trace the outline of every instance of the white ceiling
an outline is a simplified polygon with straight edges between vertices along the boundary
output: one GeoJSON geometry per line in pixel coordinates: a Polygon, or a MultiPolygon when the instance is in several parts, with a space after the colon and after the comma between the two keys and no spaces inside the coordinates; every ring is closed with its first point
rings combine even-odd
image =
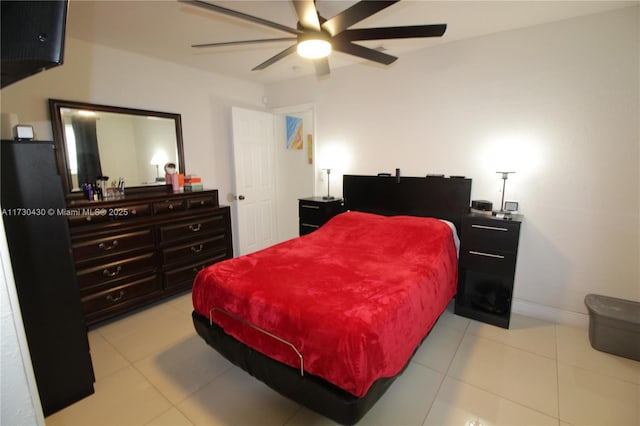
{"type": "MultiPolygon", "coordinates": [[[[289,34],[172,0],[70,0],[66,34],[68,36],[201,69],[267,84],[315,73],[312,63],[293,54],[262,71],[250,71],[253,67],[290,46],[291,42],[280,42],[252,45],[195,49],[189,46],[198,43],[219,42],[291,36],[289,34]]],[[[448,23],[447,31],[442,38],[394,40],[360,43],[368,47],[385,49],[385,53],[397,56],[402,60],[403,53],[453,41],[585,15],[623,7],[638,5],[639,1],[454,1],[404,0],[359,23],[351,28],[448,23]]],[[[295,28],[296,24],[295,12],[290,2],[285,0],[235,1],[210,1],[222,6],[295,28]]],[[[317,8],[322,16],[328,19],[357,2],[340,0],[316,0],[317,8]]],[[[331,69],[349,65],[382,67],[355,57],[335,52],[329,58],[331,69]]]]}

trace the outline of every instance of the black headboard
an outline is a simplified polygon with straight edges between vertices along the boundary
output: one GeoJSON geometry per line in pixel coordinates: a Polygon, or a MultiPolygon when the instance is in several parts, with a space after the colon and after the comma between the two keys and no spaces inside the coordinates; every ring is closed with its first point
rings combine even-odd
{"type": "Polygon", "coordinates": [[[406,215],[432,217],[448,220],[454,223],[459,233],[461,225],[461,217],[469,212],[472,179],[463,178],[421,177],[370,176],[351,175],[343,175],[343,196],[346,209],[386,215],[406,215]]]}

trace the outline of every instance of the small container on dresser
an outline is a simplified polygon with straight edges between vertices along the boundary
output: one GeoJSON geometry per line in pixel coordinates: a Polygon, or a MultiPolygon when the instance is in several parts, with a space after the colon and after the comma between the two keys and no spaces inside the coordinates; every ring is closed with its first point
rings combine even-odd
{"type": "Polygon", "coordinates": [[[470,214],[462,218],[461,242],[459,262],[459,276],[458,289],[455,301],[455,313],[467,317],[505,328],[509,327],[513,289],[521,223],[523,218],[521,215],[512,215],[510,220],[475,214],[470,214]]]}
{"type": "Polygon", "coordinates": [[[217,189],[193,193],[175,193],[164,190],[149,194],[140,194],[121,200],[95,203],[78,201],[70,204],[68,209],[72,246],[84,314],[87,322],[93,324],[190,288],[197,272],[208,265],[233,256],[229,206],[219,206],[217,189]]]}
{"type": "Polygon", "coordinates": [[[343,199],[335,199],[327,200],[322,197],[309,197],[299,199],[299,232],[300,236],[308,234],[316,230],[333,217],[338,214],[344,212],[343,199]]]}

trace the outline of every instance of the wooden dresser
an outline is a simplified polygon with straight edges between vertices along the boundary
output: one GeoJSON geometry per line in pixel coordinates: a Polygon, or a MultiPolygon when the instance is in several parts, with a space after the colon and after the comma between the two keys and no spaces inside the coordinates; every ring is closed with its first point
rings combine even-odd
{"type": "Polygon", "coordinates": [[[161,186],[158,192],[128,195],[120,200],[93,202],[83,200],[69,201],[66,215],[69,220],[73,255],[85,318],[88,324],[99,322],[190,288],[197,272],[210,264],[233,257],[230,215],[229,206],[219,206],[217,189],[198,192],[173,193],[161,186]]]}

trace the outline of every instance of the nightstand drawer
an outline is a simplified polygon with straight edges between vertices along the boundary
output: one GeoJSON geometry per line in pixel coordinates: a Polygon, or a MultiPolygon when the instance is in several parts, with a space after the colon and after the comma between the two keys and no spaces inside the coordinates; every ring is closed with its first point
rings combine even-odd
{"type": "Polygon", "coordinates": [[[327,220],[331,213],[326,207],[322,205],[300,202],[299,205],[299,217],[301,221],[306,222],[313,224],[322,224],[327,220]]]}
{"type": "Polygon", "coordinates": [[[300,222],[299,227],[299,231],[300,235],[305,235],[318,229],[321,225],[310,223],[304,222],[300,222]]]}
{"type": "Polygon", "coordinates": [[[474,270],[503,275],[513,275],[515,272],[516,258],[516,253],[505,252],[492,250],[476,249],[470,249],[463,246],[460,253],[460,267],[474,270]]]}
{"type": "Polygon", "coordinates": [[[467,247],[490,251],[499,251],[516,253],[518,246],[520,222],[515,222],[492,220],[487,221],[467,220],[463,220],[462,235],[463,244],[467,247]]]}

